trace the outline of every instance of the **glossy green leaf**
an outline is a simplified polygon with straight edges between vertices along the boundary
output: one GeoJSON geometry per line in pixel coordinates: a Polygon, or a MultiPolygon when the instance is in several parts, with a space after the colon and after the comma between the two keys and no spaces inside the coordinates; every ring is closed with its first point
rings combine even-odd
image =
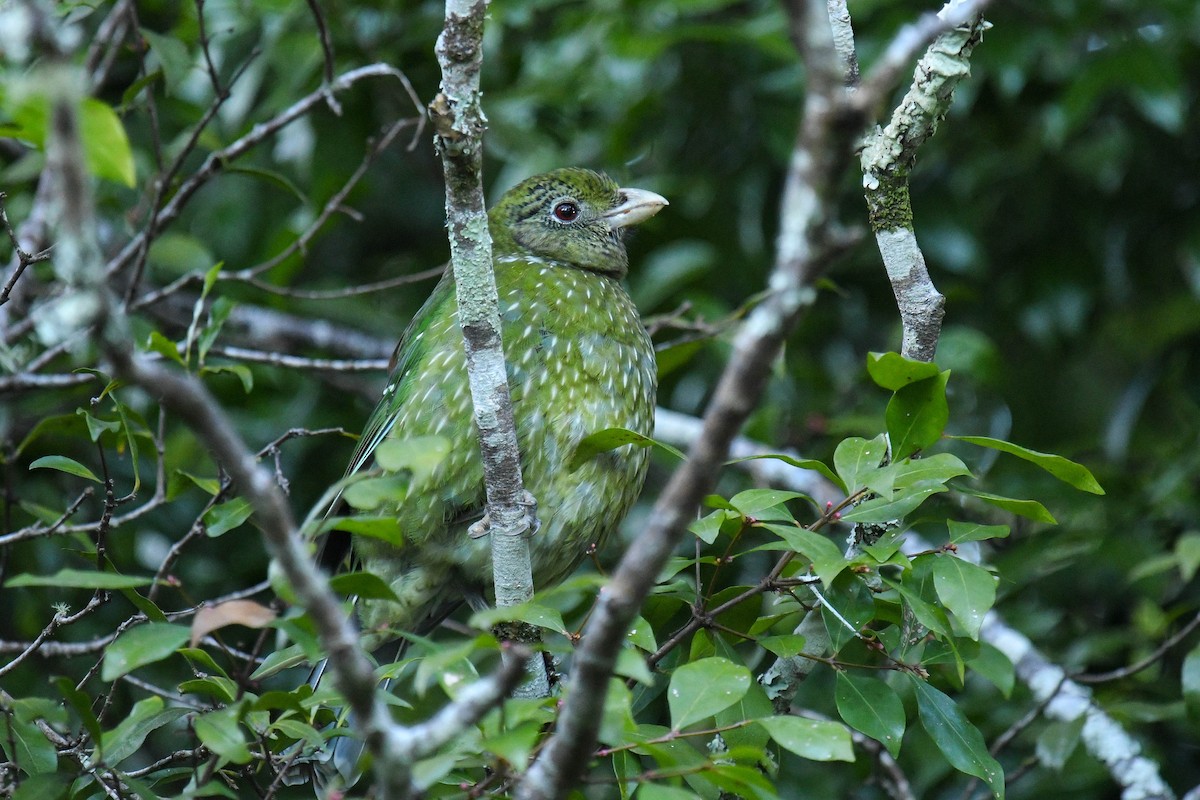
{"type": "Polygon", "coordinates": [[[758,517],[769,511],[782,516],[787,519],[791,519],[792,515],[782,506],[785,502],[805,496],[801,493],[774,489],[749,489],[738,493],[729,499],[729,504],[743,516],[758,517]]]}
{"type": "Polygon", "coordinates": [[[1003,768],[989,753],[981,732],[964,716],[952,699],[925,681],[913,676],[912,681],[917,697],[919,716],[923,727],[950,764],[961,772],[981,779],[991,788],[995,797],[1003,800],[1005,793],[1003,768]]]}
{"type": "Polygon", "coordinates": [[[201,742],[216,754],[235,763],[242,764],[251,762],[252,755],[247,745],[246,731],[239,723],[240,708],[235,706],[221,709],[197,716],[193,723],[195,731],[201,742]]]}
{"type": "Polygon", "coordinates": [[[827,587],[848,564],[840,548],[829,539],[822,535],[796,526],[765,523],[761,525],[781,537],[790,547],[811,561],[814,571],[827,587]]]}
{"type": "Polygon", "coordinates": [[[567,466],[568,471],[573,471],[601,453],[608,452],[622,446],[647,447],[656,446],[681,460],[687,457],[676,448],[625,428],[609,428],[588,435],[581,440],[567,466]]]}
{"type": "Polygon", "coordinates": [[[399,602],[398,598],[390,586],[378,576],[369,572],[350,572],[335,575],[329,579],[330,588],[339,594],[367,599],[384,599],[399,602]]]}
{"type": "Polygon", "coordinates": [[[65,772],[48,772],[29,776],[23,779],[11,795],[11,800],[65,800],[68,795],[68,789],[77,778],[76,775],[65,772]]]}
{"type": "Polygon", "coordinates": [[[834,468],[846,487],[848,493],[854,493],[863,488],[863,475],[878,468],[888,452],[884,436],[882,433],[870,441],[859,437],[850,437],[839,443],[834,453],[834,468]]]}
{"type": "Polygon", "coordinates": [[[204,513],[203,518],[206,527],[205,532],[209,537],[214,538],[239,527],[252,515],[253,509],[249,502],[243,498],[235,498],[235,499],[219,504],[209,509],[204,513]]]}
{"type": "Polygon", "coordinates": [[[671,677],[668,689],[668,701],[673,730],[681,730],[696,722],[709,717],[740,700],[749,688],[751,678],[749,670],[744,666],[720,657],[711,657],[685,664],[676,669],[671,677]]]}
{"type": "Polygon", "coordinates": [[[715,542],[720,532],[721,527],[730,516],[725,509],[718,509],[694,521],[687,528],[708,545],[715,542]]]}
{"type": "Polygon", "coordinates": [[[969,637],[977,640],[984,617],[994,604],[996,595],[995,578],[986,570],[963,559],[948,555],[941,555],[933,561],[933,577],[938,596],[945,607],[952,612],[969,637]]]}
{"type": "Polygon", "coordinates": [[[238,379],[244,392],[248,394],[252,391],[254,382],[253,373],[249,367],[243,364],[213,364],[209,363],[199,369],[199,375],[232,375],[238,379]]]}
{"type": "Polygon", "coordinates": [[[1080,490],[1099,495],[1106,494],[1087,467],[1057,455],[1038,452],[1003,440],[982,436],[954,436],[953,438],[973,444],[1011,454],[1033,463],[1060,480],[1080,490]]]}
{"type": "Polygon", "coordinates": [[[733,459],[725,463],[732,465],[749,461],[765,459],[777,460],[803,470],[815,471],[833,483],[842,491],[846,492],[846,487],[840,477],[824,463],[815,459],[798,459],[785,454],[769,453],[733,459]]]}
{"type": "Polygon", "coordinates": [[[1006,497],[973,489],[956,484],[954,488],[958,492],[972,496],[984,502],[1023,517],[1039,522],[1050,524],[1057,524],[1056,520],[1040,502],[1029,500],[1006,497]]]}
{"type": "Polygon", "coordinates": [[[883,582],[897,591],[918,621],[929,630],[944,637],[948,637],[952,635],[951,627],[948,619],[942,609],[924,600],[914,588],[898,581],[883,576],[883,582]]]}
{"type": "Polygon", "coordinates": [[[109,645],[104,654],[101,679],[105,681],[112,681],[140,667],[169,657],[189,640],[191,630],[187,626],[168,623],[149,623],[127,629],[109,645]]]}
{"type": "Polygon", "coordinates": [[[162,699],[155,696],[138,701],[117,726],[103,735],[100,747],[93,750],[91,759],[94,763],[100,760],[109,765],[117,765],[136,753],[141,747],[145,739],[150,733],[171,723],[188,713],[190,709],[179,707],[165,708],[162,699]]]}
{"type": "Polygon", "coordinates": [[[41,731],[34,722],[21,720],[15,715],[0,713],[0,746],[9,762],[17,766],[28,775],[54,772],[57,768],[57,750],[41,731]]]}
{"type": "Polygon", "coordinates": [[[102,483],[101,479],[92,472],[89,468],[69,457],[58,455],[42,456],[29,465],[29,470],[40,469],[53,469],[87,479],[98,483],[102,483]]]}
{"type": "Polygon", "coordinates": [[[906,725],[906,716],[902,701],[892,688],[881,677],[869,678],[854,676],[844,671],[839,671],[836,678],[835,699],[839,713],[844,721],[857,730],[881,743],[893,757],[898,757],[906,725]]]}
{"type": "Polygon", "coordinates": [[[891,441],[893,461],[898,461],[935,444],[941,437],[949,418],[949,410],[946,398],[946,386],[949,376],[948,370],[933,377],[908,384],[897,390],[889,402],[885,414],[886,427],[891,441]]]}
{"type": "Polygon", "coordinates": [[[911,384],[938,376],[939,368],[935,363],[908,359],[895,352],[869,352],[867,358],[867,371],[874,382],[880,387],[895,392],[911,384]]]}
{"type": "Polygon", "coordinates": [[[844,761],[851,762],[855,760],[850,732],[844,726],[834,721],[809,719],[793,716],[773,716],[755,720],[758,724],[764,727],[775,742],[785,749],[804,758],[816,761],[844,761]]]}
{"type": "Polygon", "coordinates": [[[98,589],[122,589],[146,586],[152,582],[152,578],[124,575],[114,573],[64,568],[58,572],[48,576],[38,576],[26,574],[18,575],[5,583],[7,587],[48,587],[98,589]]]}
{"type": "Polygon", "coordinates": [[[927,481],[907,488],[904,492],[896,491],[894,498],[879,497],[861,503],[841,515],[842,521],[866,523],[880,523],[901,520],[918,507],[929,497],[935,494],[947,491],[947,487],[940,481],[927,481]]]}
{"type": "Polygon", "coordinates": [[[486,609],[475,613],[471,618],[471,625],[489,630],[498,623],[508,621],[518,621],[560,633],[565,632],[566,627],[559,610],[534,600],[514,605],[486,609]]]}
{"type": "Polygon", "coordinates": [[[954,544],[959,544],[972,541],[981,541],[998,538],[1007,538],[1010,533],[1010,527],[1006,525],[986,525],[978,523],[947,520],[947,524],[949,531],[949,541],[954,544]]]}
{"type": "Polygon", "coordinates": [[[156,353],[182,366],[185,366],[184,360],[176,343],[167,338],[157,330],[152,330],[149,335],[145,345],[145,349],[150,352],[156,353]]]}

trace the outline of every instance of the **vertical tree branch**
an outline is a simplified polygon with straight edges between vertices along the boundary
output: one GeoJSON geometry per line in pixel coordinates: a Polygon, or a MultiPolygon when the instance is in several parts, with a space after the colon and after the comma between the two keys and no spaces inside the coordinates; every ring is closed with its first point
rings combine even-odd
{"type": "MultiPolygon", "coordinates": [[[[492,251],[482,187],[482,138],[487,123],[480,104],[479,78],[482,61],[482,35],[488,0],[447,0],[444,28],[435,48],[442,73],[441,90],[429,107],[442,160],[446,184],[446,210],[459,319],[467,356],[468,378],[483,461],[487,503],[484,532],[490,533],[496,602],[498,606],[514,605],[532,598],[533,586],[528,536],[535,527],[532,502],[524,487],[501,335],[497,290],[492,267],[492,251]]],[[[550,687],[540,657],[529,661],[535,677],[520,693],[532,696],[548,696],[550,687]]],[[[532,629],[520,639],[535,642],[538,635],[532,629]]]]}
{"type": "MultiPolygon", "coordinates": [[[[914,232],[908,179],[920,146],[935,133],[938,125],[948,112],[957,83],[969,74],[969,57],[987,25],[979,14],[984,3],[970,0],[950,0],[939,13],[941,20],[965,20],[937,37],[917,65],[911,87],[885,127],[877,127],[866,137],[861,159],[870,223],[896,298],[903,326],[901,355],[926,362],[934,359],[944,313],[944,298],[934,286],[914,232]]],[[[848,39],[850,49],[854,47],[852,30],[848,39]]]]}

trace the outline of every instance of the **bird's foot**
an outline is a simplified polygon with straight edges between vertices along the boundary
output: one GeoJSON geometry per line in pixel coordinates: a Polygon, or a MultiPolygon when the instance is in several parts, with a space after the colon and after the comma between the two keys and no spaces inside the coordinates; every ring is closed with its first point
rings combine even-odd
{"type": "MultiPolygon", "coordinates": [[[[526,524],[522,530],[529,530],[530,535],[536,534],[540,527],[540,522],[537,516],[538,504],[535,497],[528,491],[524,490],[521,499],[518,500],[518,504],[523,507],[526,524]]],[[[491,521],[490,515],[485,512],[482,518],[468,527],[468,536],[473,539],[482,538],[490,533],[491,521]]]]}

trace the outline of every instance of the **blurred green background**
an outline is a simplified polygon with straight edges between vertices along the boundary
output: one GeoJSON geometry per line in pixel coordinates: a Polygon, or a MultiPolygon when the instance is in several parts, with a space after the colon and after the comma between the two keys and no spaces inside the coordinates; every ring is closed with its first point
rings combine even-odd
{"type": "MultiPolygon", "coordinates": [[[[1040,498],[1061,522],[1057,527],[1020,525],[986,557],[999,569],[1000,612],[1064,669],[1097,672],[1136,662],[1197,612],[1200,533],[1200,7],[1190,0],[997,2],[951,113],[920,155],[912,180],[916,233],[947,306],[938,364],[950,370],[951,433],[989,434],[1080,461],[1094,470],[1108,496],[1082,495],[1005,459],[970,464],[999,493],[1040,498]]],[[[767,0],[603,0],[576,2],[493,3],[485,40],[486,182],[490,199],[532,172],[568,164],[604,169],[621,182],[663,193],[672,205],[631,239],[630,289],[647,319],[679,311],[715,337],[667,325],[657,335],[663,365],[660,405],[700,414],[728,355],[728,320],[763,287],[772,258],[782,176],[791,148],[805,81],[779,6],[767,0]]],[[[371,135],[413,109],[396,82],[378,78],[340,95],[341,115],[322,107],[242,158],[203,188],[150,252],[145,287],[220,263],[237,271],[283,250],[358,165],[371,135]]],[[[865,353],[900,347],[896,307],[869,233],[857,173],[845,175],[840,219],[865,235],[823,282],[821,298],[795,335],[747,434],[827,461],[842,436],[877,434],[887,398],[865,378],[865,353]]],[[[427,132],[408,151],[406,133],[381,156],[345,202],[360,216],[336,215],[307,248],[264,276],[274,285],[331,290],[427,269],[447,258],[440,165],[427,132]]],[[[196,6],[186,2],[140,2],[135,5],[150,54],[122,46],[97,95],[120,111],[138,167],[138,188],[98,181],[100,233],[110,253],[145,223],[143,188],[155,169],[155,151],[177,152],[214,95],[198,61],[196,6]],[[161,68],[153,116],[135,85],[146,72],[161,68]]],[[[232,92],[181,172],[319,85],[324,61],[312,16],[305,3],[208,1],[203,8],[217,70],[232,92]]],[[[249,442],[260,447],[290,427],[360,429],[384,380],[382,373],[343,375],[252,365],[255,389],[248,395],[233,376],[210,378],[249,442]]],[[[1200,782],[1200,718],[1180,687],[1181,661],[1200,639],[1193,635],[1140,674],[1095,687],[1100,704],[1137,736],[1179,793],[1200,782]]],[[[441,3],[325,3],[337,72],[379,60],[403,69],[424,103],[438,91],[433,45],[442,23],[441,3]]],[[[303,300],[222,281],[214,295],[370,335],[357,345],[302,353],[383,358],[433,283],[344,299],[303,300]]],[[[28,503],[59,509],[79,488],[68,475],[26,471],[33,458],[58,451],[95,463],[66,421],[6,460],[6,530],[29,523],[28,503]]],[[[177,568],[189,603],[262,580],[266,556],[248,527],[231,554],[228,539],[199,541],[177,568]]],[[[290,441],[281,451],[296,508],[302,511],[338,476],[353,444],[347,437],[290,441]]],[[[151,571],[198,513],[199,496],[112,537],[113,560],[151,571]]],[[[9,453],[46,417],[86,406],[96,386],[6,394],[0,407],[0,434],[9,453]]],[[[1010,786],[1010,798],[1118,796],[1100,765],[1079,750],[1061,772],[1035,767],[1010,786]]],[[[901,25],[933,7],[926,2],[850,2],[864,70],[901,25]]],[[[962,703],[990,741],[1030,707],[1025,688],[1004,701],[983,682],[969,681],[962,703]]],[[[878,797],[861,766],[811,764],[795,797],[878,797]]],[[[12,148],[0,176],[14,225],[30,212],[41,154],[12,148]]],[[[0,638],[29,640],[47,621],[46,594],[6,600],[0,638]]],[[[921,767],[928,741],[911,732],[904,762],[923,797],[959,797],[961,781],[921,767]]],[[[5,572],[51,572],[69,561],[62,547],[45,539],[6,548],[5,572]]],[[[168,447],[172,467],[212,475],[193,441],[180,431],[168,447]]],[[[1039,721],[1002,758],[1011,772],[1057,731],[1039,721]]],[[[28,281],[29,293],[9,306],[8,326],[35,308],[52,271],[42,263],[28,281]]],[[[63,4],[58,13],[90,37],[110,7],[63,4]]],[[[178,339],[191,309],[186,306],[140,320],[178,339]]],[[[41,352],[37,341],[25,335],[6,342],[5,371],[41,352]]],[[[125,612],[108,610],[71,629],[71,641],[109,629],[125,612]]],[[[8,103],[39,63],[7,65],[8,103]]],[[[45,679],[32,668],[5,679],[10,692],[45,679]]],[[[64,374],[88,359],[67,353],[42,370],[64,374]]],[[[671,464],[657,461],[645,497],[652,501],[671,464]]],[[[109,467],[129,491],[127,454],[109,467]]],[[[230,327],[229,342],[256,345],[230,327]]]]}

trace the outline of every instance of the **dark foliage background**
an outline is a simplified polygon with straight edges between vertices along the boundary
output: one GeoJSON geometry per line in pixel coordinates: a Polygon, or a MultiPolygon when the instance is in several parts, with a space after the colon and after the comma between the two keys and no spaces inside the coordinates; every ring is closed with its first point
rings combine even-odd
{"type": "MultiPolygon", "coordinates": [[[[970,465],[998,493],[1041,499],[1060,521],[1056,527],[1021,522],[985,556],[1000,577],[998,610],[1068,672],[1101,672],[1137,662],[1195,616],[1200,605],[1200,409],[1200,10],[1191,1],[1057,2],[999,2],[948,120],[922,151],[912,182],[917,234],[948,308],[937,363],[950,370],[951,433],[991,434],[1083,462],[1108,490],[1104,498],[1078,493],[1014,460],[976,460],[970,465]]],[[[769,0],[606,0],[560,3],[526,0],[492,5],[485,43],[486,179],[491,199],[528,174],[565,164],[587,165],[668,196],[672,206],[633,238],[630,290],[648,321],[675,320],[659,330],[663,407],[700,414],[729,351],[728,322],[761,291],[772,256],[779,194],[804,85],[782,10],[769,0]]],[[[309,246],[261,276],[267,288],[236,280],[218,280],[210,296],[238,304],[216,344],[317,357],[384,360],[431,282],[345,298],[305,299],[277,289],[335,290],[424,270],[446,260],[441,172],[428,134],[409,130],[384,151],[309,246]],[[305,322],[306,337],[267,338],[247,324],[270,311],[305,322]],[[331,345],[312,340],[317,321],[335,326],[331,345]]],[[[397,81],[376,78],[340,94],[341,115],[323,106],[231,164],[206,185],[151,246],[137,294],[218,265],[237,272],[283,251],[345,182],[385,124],[414,112],[397,81]]],[[[866,352],[899,349],[895,303],[869,234],[832,270],[820,300],[792,341],[747,435],[827,461],[843,436],[877,434],[888,397],[865,377],[866,352]]],[[[117,109],[132,146],[138,184],[98,179],[96,204],[107,256],[146,224],[146,179],[183,146],[214,95],[200,59],[196,4],[146,1],[135,4],[142,37],[122,40],[95,96],[117,109]]],[[[325,62],[313,17],[306,4],[206,2],[205,29],[227,99],[183,163],[179,174],[320,85],[325,62]]],[[[100,381],[19,388],[11,377],[0,404],[5,532],[60,514],[88,482],[28,465],[43,455],[68,455],[100,475],[104,467],[77,408],[111,421],[100,381]]],[[[210,364],[246,363],[253,390],[229,372],[205,376],[253,447],[263,447],[290,428],[359,430],[383,382],[382,371],[317,370],[244,362],[212,351],[210,364]]],[[[1198,687],[1181,685],[1184,659],[1200,642],[1193,634],[1137,673],[1094,686],[1098,702],[1133,733],[1179,793],[1200,782],[1198,687]]],[[[323,6],[337,73],[378,60],[401,68],[424,103],[436,94],[439,77],[432,50],[444,15],[439,3],[332,2],[323,6]]],[[[164,443],[171,501],[108,533],[108,556],[122,571],[152,575],[210,498],[183,474],[214,478],[217,470],[190,434],[172,423],[164,443]]],[[[170,571],[175,585],[158,589],[163,609],[181,609],[264,581],[268,559],[249,524],[218,538],[196,536],[170,571]]],[[[0,376],[63,375],[97,362],[84,342],[28,367],[47,347],[24,322],[37,323],[54,288],[51,265],[32,265],[1,310],[0,376]]],[[[1010,797],[1115,798],[1109,775],[1053,723],[1035,722],[1001,758],[1012,775],[1036,752],[1060,746],[1061,770],[1035,765],[1009,786],[1010,797]]],[[[294,507],[301,515],[340,474],[353,440],[337,434],[294,438],[279,448],[294,507]]],[[[89,591],[34,588],[3,591],[0,637],[13,655],[44,628],[59,602],[82,608],[89,591]]],[[[3,579],[93,564],[88,536],[32,538],[0,548],[3,579]]],[[[16,138],[0,140],[0,184],[14,228],[31,215],[44,154],[16,138]]],[[[899,26],[930,7],[926,2],[851,2],[861,59],[867,67],[899,26]]],[[[805,763],[784,796],[879,797],[863,765],[805,763]]],[[[989,741],[1029,710],[1026,688],[1003,698],[992,685],[970,678],[958,700],[989,741]]],[[[922,797],[961,797],[962,784],[915,725],[905,741],[904,765],[922,797]]],[[[9,696],[51,696],[47,674],[80,680],[103,653],[74,658],[34,657],[1,679],[9,696]]],[[[183,340],[200,287],[198,279],[135,317],[139,341],[156,329],[172,341],[183,340]]],[[[0,95],[0,123],[18,125],[30,80],[53,56],[39,51],[22,62],[10,51],[0,95]]],[[[87,643],[112,632],[133,610],[114,600],[52,638],[87,643]]],[[[52,12],[86,43],[66,61],[77,64],[112,5],[65,3],[52,12]]],[[[101,439],[118,498],[133,489],[134,464],[127,444],[101,439]]],[[[139,435],[141,491],[118,514],[146,501],[153,486],[153,441],[139,435]]],[[[818,670],[796,702],[826,711],[832,672],[818,670]]],[[[857,174],[846,175],[842,220],[866,228],[857,174]]],[[[102,490],[82,502],[73,522],[103,515],[102,490]]],[[[142,396],[124,398],[154,431],[158,411],[142,396]]],[[[117,683],[111,703],[126,709],[145,692],[117,683]]],[[[653,499],[672,462],[658,455],[646,496],[653,499]]],[[[249,650],[259,633],[233,628],[226,642],[249,650]]],[[[147,747],[158,756],[176,747],[164,736],[147,747]]],[[[747,485],[732,473],[721,487],[728,493],[747,485]]],[[[120,293],[130,284],[128,270],[113,278],[120,293]]],[[[639,507],[624,532],[636,535],[639,507]]]]}

